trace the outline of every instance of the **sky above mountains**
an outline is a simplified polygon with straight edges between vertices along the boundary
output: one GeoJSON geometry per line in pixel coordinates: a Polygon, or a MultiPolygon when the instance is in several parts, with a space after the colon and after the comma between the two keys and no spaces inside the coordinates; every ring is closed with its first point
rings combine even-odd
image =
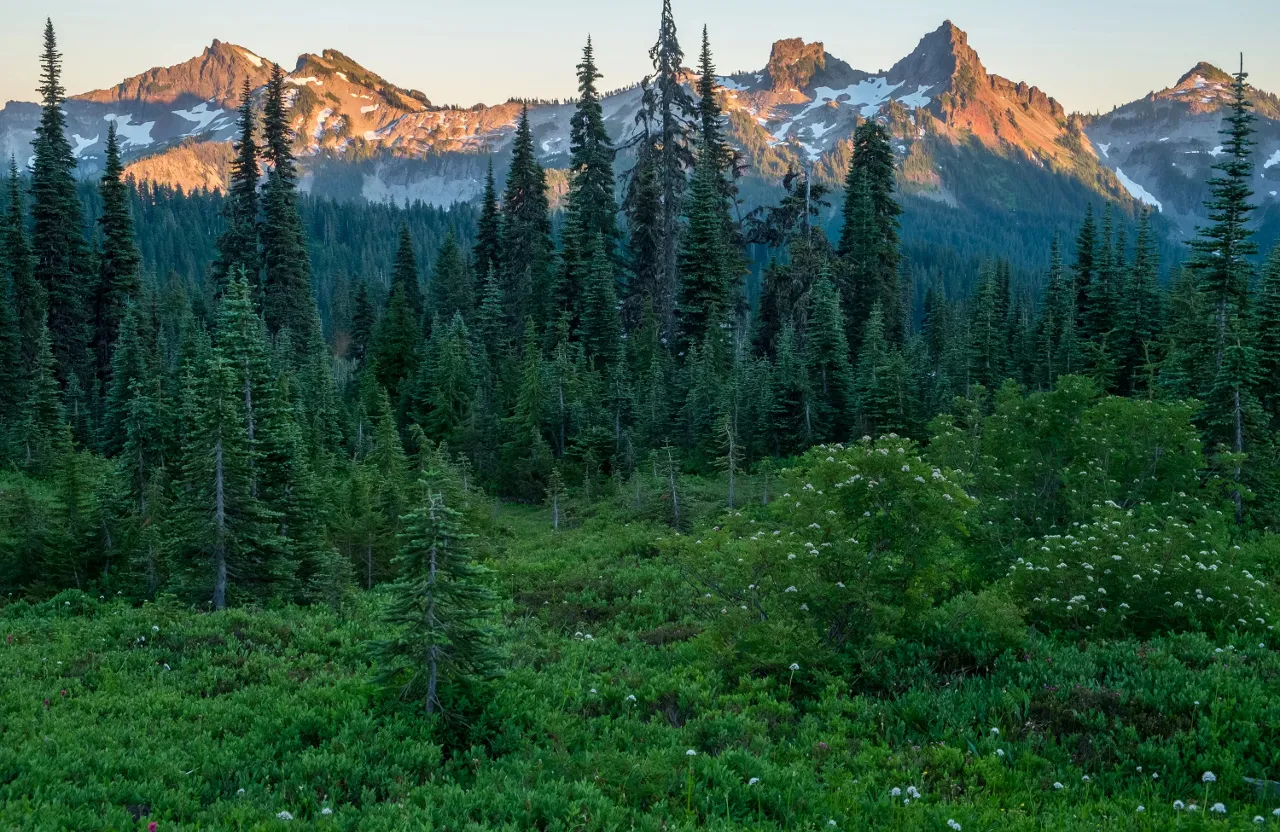
{"type": "MultiPolygon", "coordinates": [[[[233,0],[197,4],[166,0],[49,0],[36,4],[12,4],[0,17],[0,100],[35,100],[43,17],[52,16],[65,59],[65,84],[71,94],[111,85],[154,66],[173,65],[197,55],[214,38],[234,42],[292,68],[296,55],[334,47],[400,86],[421,89],[436,104],[496,103],[511,97],[564,97],[574,94],[574,66],[587,33],[593,35],[606,89],[631,84],[648,72],[647,50],[656,36],[660,0],[477,0],[425,3],[420,0],[291,0],[278,4],[233,0]]],[[[695,62],[701,26],[707,25],[720,72],[761,69],[774,39],[796,37],[824,42],[828,51],[862,70],[887,69],[948,17],[965,32],[989,71],[1039,86],[1071,111],[1104,111],[1170,85],[1200,60],[1233,69],[1242,50],[1252,84],[1280,93],[1280,54],[1272,43],[1280,22],[1280,4],[1272,0],[1240,0],[1228,10],[1182,0],[1076,0],[1034,4],[1019,0],[917,0],[905,3],[816,0],[796,4],[767,0],[674,0],[673,5],[688,65],[695,62]]]]}

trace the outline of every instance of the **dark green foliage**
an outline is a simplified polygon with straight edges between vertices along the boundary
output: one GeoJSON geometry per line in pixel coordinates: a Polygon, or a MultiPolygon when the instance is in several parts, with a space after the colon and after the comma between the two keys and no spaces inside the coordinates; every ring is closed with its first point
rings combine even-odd
{"type": "Polygon", "coordinates": [[[513,156],[502,205],[502,262],[503,292],[507,300],[509,321],[518,322],[529,316],[540,322],[545,321],[551,277],[553,249],[544,171],[536,160],[531,129],[525,107],[518,126],[513,146],[513,156]]]}
{"type": "Polygon", "coordinates": [[[454,235],[449,232],[437,256],[435,267],[429,287],[429,308],[432,316],[444,321],[451,321],[456,314],[470,319],[475,307],[475,297],[474,276],[454,235]]]}
{"type": "Polygon", "coordinates": [[[481,212],[477,222],[476,241],[472,260],[477,274],[483,276],[492,271],[496,274],[501,274],[503,266],[501,215],[497,200],[497,193],[494,177],[492,156],[489,156],[484,189],[481,204],[481,212]]]}
{"type": "MultiPolygon", "coordinates": [[[[398,290],[403,293],[412,315],[420,322],[423,318],[426,306],[422,290],[418,263],[407,224],[403,224],[400,229],[392,278],[391,290],[393,294],[398,290]]],[[[454,247],[456,251],[456,240],[454,247]]]]}
{"type": "Polygon", "coordinates": [[[898,241],[900,207],[894,198],[894,159],[887,129],[878,120],[870,119],[860,123],[853,136],[853,156],[845,181],[844,217],[838,253],[843,263],[842,290],[849,310],[850,342],[857,347],[861,342],[863,328],[875,303],[881,304],[887,338],[900,343],[905,332],[906,315],[900,298],[898,267],[900,256],[898,241]]]}
{"type": "Polygon", "coordinates": [[[430,477],[437,472],[428,472],[418,486],[423,501],[408,513],[399,536],[400,552],[394,561],[399,574],[388,590],[390,599],[384,615],[394,634],[372,646],[379,682],[396,687],[401,697],[423,702],[427,716],[454,710],[464,685],[493,675],[497,666],[490,621],[494,598],[483,582],[484,570],[474,563],[469,546],[474,536],[466,531],[460,511],[446,504],[444,492],[433,490],[430,477]]]}
{"type": "Polygon", "coordinates": [[[86,311],[89,267],[80,202],[77,195],[74,176],[76,163],[66,133],[66,121],[62,108],[65,91],[61,84],[62,62],[51,21],[47,21],[44,34],[44,48],[41,59],[41,116],[32,145],[34,154],[31,171],[32,217],[31,251],[34,263],[33,274],[47,300],[48,324],[59,380],[65,386],[73,376],[83,376],[89,369],[89,343],[91,334],[86,311]]]}
{"type": "Polygon", "coordinates": [[[260,175],[259,158],[260,149],[255,140],[256,119],[253,107],[250,83],[247,77],[243,82],[237,128],[238,136],[233,146],[235,153],[223,208],[226,226],[217,243],[218,256],[213,269],[216,295],[220,295],[226,283],[242,272],[248,276],[260,305],[262,300],[259,282],[260,263],[259,242],[259,207],[258,184],[260,175]]]}
{"type": "Polygon", "coordinates": [[[311,269],[297,203],[297,171],[291,148],[293,137],[286,104],[284,73],[278,65],[274,65],[266,90],[263,117],[263,159],[269,165],[266,184],[262,187],[261,202],[262,219],[260,234],[263,271],[263,312],[268,329],[273,336],[289,329],[295,347],[300,349],[311,341],[316,330],[315,307],[311,284],[311,269]]]}
{"type": "Polygon", "coordinates": [[[103,390],[110,383],[112,354],[126,309],[131,300],[138,299],[140,288],[140,257],[134,237],[133,222],[128,203],[127,186],[122,179],[123,171],[114,121],[108,127],[105,169],[101,183],[102,211],[99,220],[98,282],[95,301],[93,346],[96,360],[96,373],[99,384],[103,390]]]}

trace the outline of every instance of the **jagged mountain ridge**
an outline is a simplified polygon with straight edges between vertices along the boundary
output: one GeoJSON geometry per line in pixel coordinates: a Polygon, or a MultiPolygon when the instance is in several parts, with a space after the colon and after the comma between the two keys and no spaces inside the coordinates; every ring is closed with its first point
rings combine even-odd
{"type": "MultiPolygon", "coordinates": [[[[1127,130],[1150,131],[1172,116],[1194,127],[1188,141],[1210,142],[1219,126],[1228,76],[1204,63],[1185,75],[1177,85],[1100,117],[1072,115],[1041,89],[988,72],[963,31],[947,21],[887,71],[865,72],[828,53],[823,44],[791,39],[777,40],[763,69],[721,77],[722,97],[733,140],[743,149],[751,170],[744,192],[764,196],[791,166],[811,165],[818,177],[838,183],[848,162],[848,139],[859,119],[878,116],[890,123],[901,164],[901,189],[958,208],[975,201],[958,186],[963,166],[989,168],[988,157],[999,159],[1006,179],[1050,173],[1075,183],[1072,187],[1116,199],[1168,203],[1180,228],[1196,218],[1199,202],[1196,192],[1161,200],[1151,195],[1168,191],[1168,175],[1154,163],[1115,153],[1122,141],[1151,156],[1150,135],[1120,136],[1127,130]]],[[[418,200],[445,205],[477,197],[489,153],[503,166],[522,105],[516,101],[466,108],[436,107],[424,93],[399,87],[335,50],[300,56],[288,76],[303,186],[321,194],[378,201],[418,200]]],[[[78,95],[66,101],[69,129],[83,175],[99,171],[106,121],[117,123],[130,173],[139,179],[192,188],[219,189],[226,182],[239,88],[244,79],[260,90],[271,64],[247,48],[215,40],[199,57],[173,67],[152,69],[110,88],[78,95]]],[[[572,104],[535,104],[529,109],[535,138],[554,191],[563,191],[572,104]]],[[[38,114],[37,105],[11,102],[0,113],[0,150],[26,159],[38,114]]],[[[635,85],[604,97],[606,125],[621,145],[635,133],[642,92],[635,85]]],[[[1280,154],[1280,104],[1259,92],[1260,152],[1280,154]]],[[[981,204],[1019,212],[1031,207],[1016,183],[1000,182],[981,204]]]]}
{"type": "MultiPolygon", "coordinates": [[[[1158,207],[1184,237],[1194,236],[1196,226],[1203,223],[1203,203],[1210,195],[1205,183],[1212,173],[1211,168],[1222,151],[1222,116],[1232,99],[1232,75],[1203,61],[1181,77],[1176,84],[1107,113],[1083,119],[1084,129],[1104,166],[1113,171],[1125,187],[1140,201],[1158,207]]],[[[1255,147],[1254,200],[1267,216],[1280,214],[1280,97],[1250,87],[1249,95],[1255,117],[1255,147]]]]}

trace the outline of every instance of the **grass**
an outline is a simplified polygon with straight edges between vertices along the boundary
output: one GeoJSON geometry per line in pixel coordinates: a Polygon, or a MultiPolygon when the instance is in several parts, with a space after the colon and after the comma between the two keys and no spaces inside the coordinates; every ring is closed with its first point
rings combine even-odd
{"type": "MultiPolygon", "coordinates": [[[[850,679],[809,668],[803,654],[787,674],[752,672],[732,679],[704,632],[718,613],[686,579],[679,562],[655,541],[671,532],[651,519],[622,519],[613,510],[579,511],[575,527],[553,534],[544,509],[504,506],[497,516],[490,566],[504,603],[500,633],[510,670],[488,690],[469,693],[458,717],[434,733],[417,706],[382,697],[370,684],[364,643],[379,634],[378,593],[357,596],[339,614],[324,608],[235,609],[215,614],[194,612],[166,599],[140,605],[69,592],[36,606],[18,602],[0,610],[0,828],[43,830],[210,829],[474,830],[847,829],[1067,829],[1211,829],[1280,828],[1280,793],[1264,798],[1243,777],[1266,779],[1280,768],[1280,661],[1272,651],[1197,634],[1088,642],[1037,634],[984,667],[960,666],[926,650],[885,655],[880,672],[850,679]]],[[[696,483],[687,502],[700,505],[696,483]]]]}

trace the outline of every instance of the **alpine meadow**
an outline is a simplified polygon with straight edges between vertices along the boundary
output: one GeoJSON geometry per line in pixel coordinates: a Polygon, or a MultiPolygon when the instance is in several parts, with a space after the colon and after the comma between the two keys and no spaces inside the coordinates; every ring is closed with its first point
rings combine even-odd
{"type": "Polygon", "coordinates": [[[444,107],[331,49],[299,57],[295,70],[218,40],[197,59],[69,97],[53,20],[29,51],[39,57],[39,99],[0,110],[0,530],[0,829],[25,830],[814,830],[1280,830],[1280,224],[1280,98],[1250,85],[1245,55],[1231,73],[1201,62],[1172,86],[1106,114],[1073,114],[1038,88],[991,74],[950,20],[889,71],[864,73],[803,39],[778,40],[762,72],[719,73],[709,25],[690,40],[666,0],[655,0],[658,27],[642,82],[608,91],[584,20],[581,53],[556,57],[578,84],[575,98],[444,107]]]}

